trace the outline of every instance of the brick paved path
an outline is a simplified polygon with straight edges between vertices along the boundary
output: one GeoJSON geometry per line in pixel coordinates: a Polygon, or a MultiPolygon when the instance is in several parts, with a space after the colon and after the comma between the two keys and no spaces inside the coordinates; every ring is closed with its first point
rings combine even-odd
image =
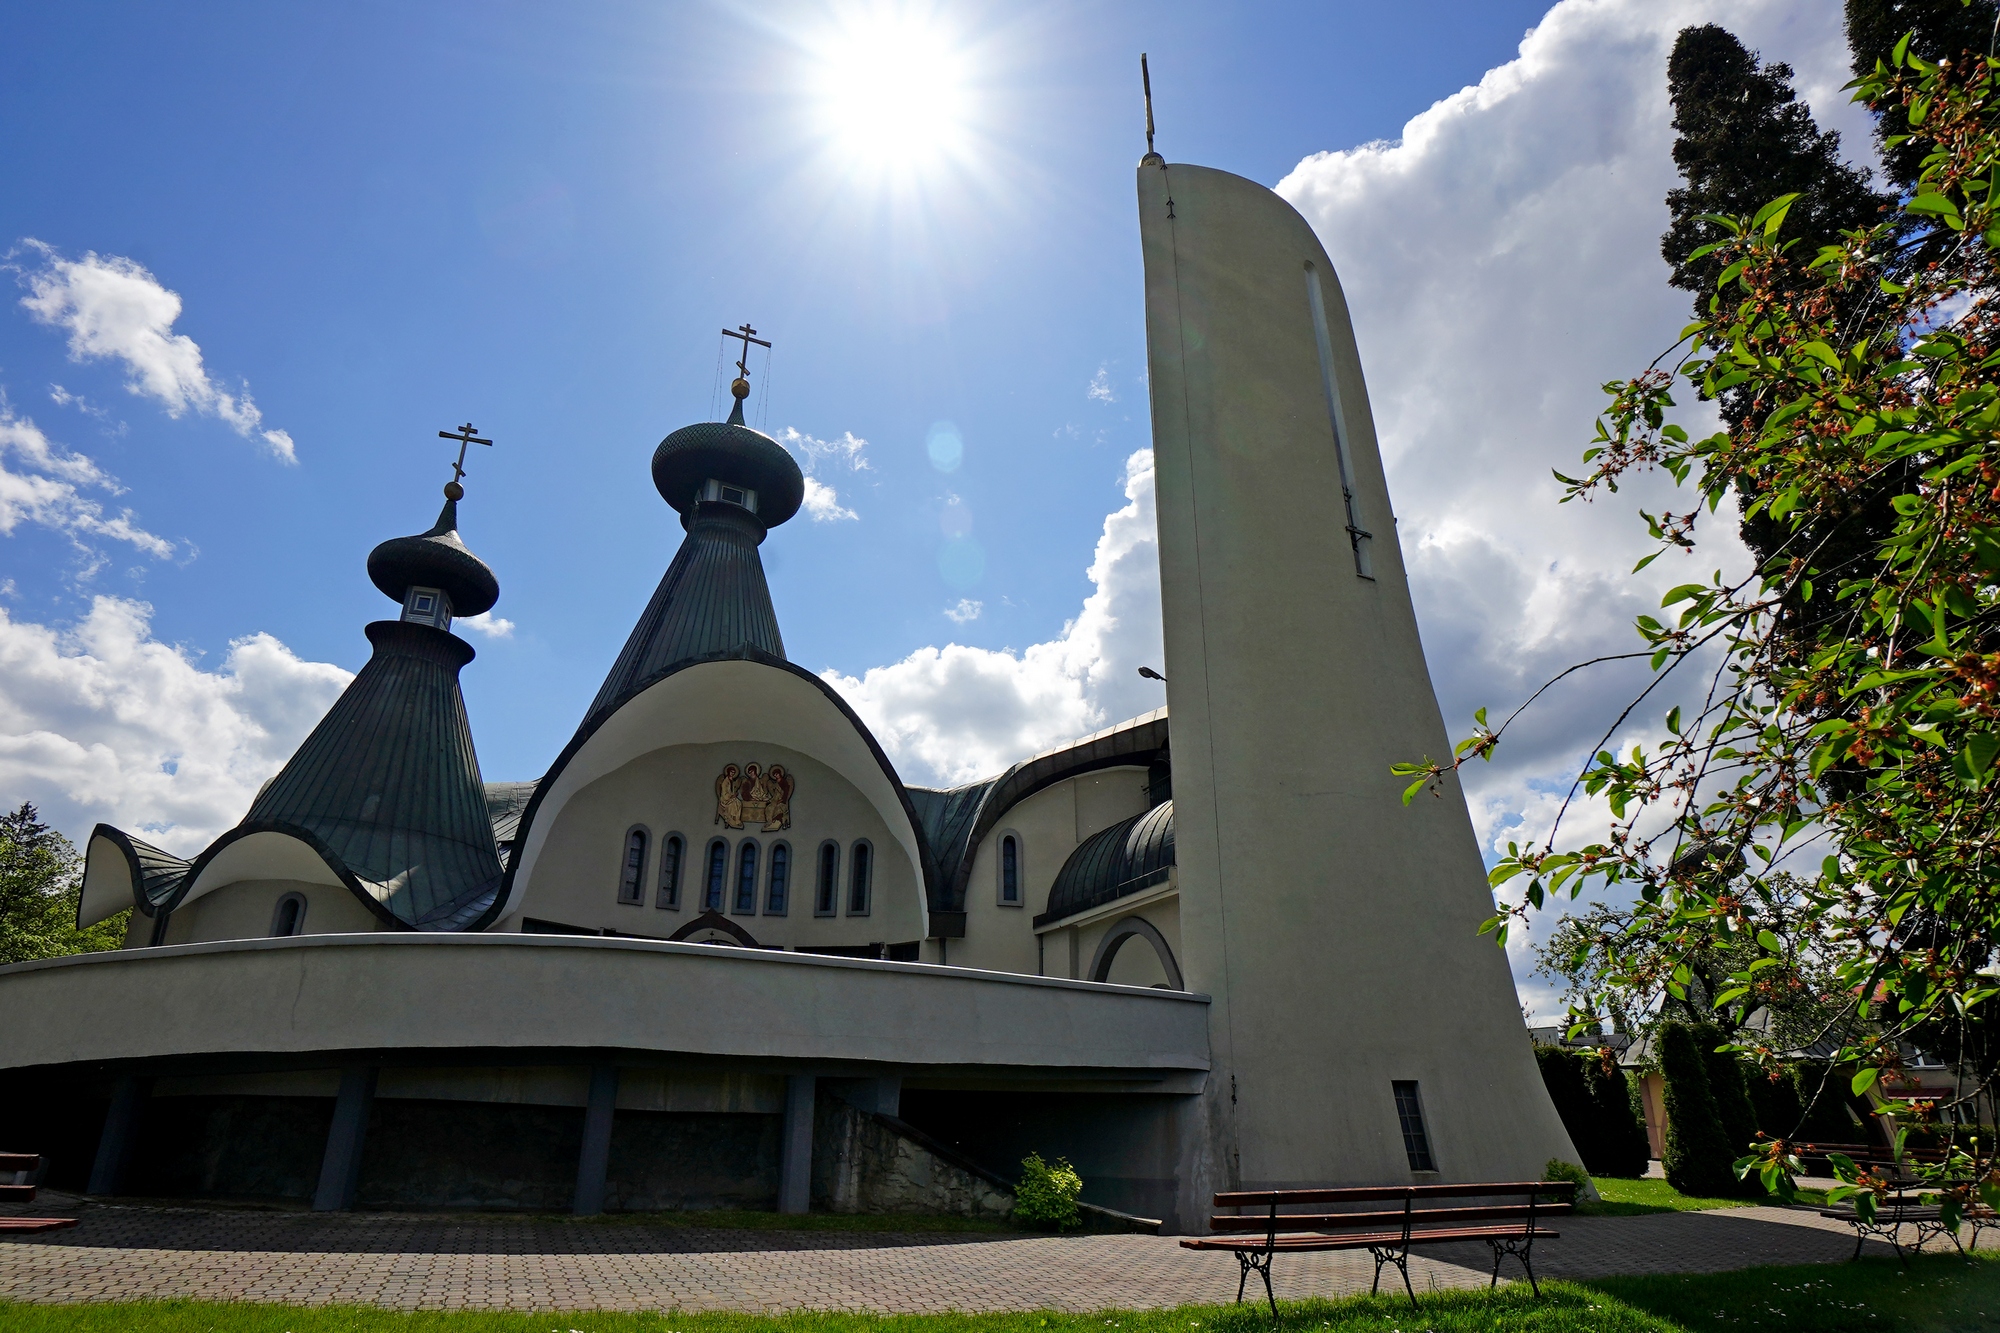
{"type": "MultiPolygon", "coordinates": [[[[285,1213],[90,1204],[76,1229],[0,1240],[0,1301],[87,1302],[171,1297],[301,1304],[366,1303],[398,1308],[845,1310],[908,1312],[1053,1308],[1077,1311],[1213,1302],[1233,1299],[1237,1264],[1227,1255],[1182,1250],[1172,1238],[1127,1235],[1065,1237],[718,1230],[495,1217],[285,1213]]],[[[1626,1218],[1566,1218],[1560,1240],[1537,1246],[1538,1276],[1579,1277],[1844,1260],[1853,1250],[1851,1231],[1806,1211],[1763,1207],[1626,1218]]],[[[1281,1256],[1274,1279],[1280,1298],[1366,1291],[1373,1263],[1364,1252],[1281,1256]]],[[[1411,1261],[1417,1289],[1482,1285],[1491,1253],[1482,1245],[1436,1247],[1411,1261]]],[[[50,1216],[77,1211],[76,1201],[46,1194],[33,1210],[50,1216]]]]}

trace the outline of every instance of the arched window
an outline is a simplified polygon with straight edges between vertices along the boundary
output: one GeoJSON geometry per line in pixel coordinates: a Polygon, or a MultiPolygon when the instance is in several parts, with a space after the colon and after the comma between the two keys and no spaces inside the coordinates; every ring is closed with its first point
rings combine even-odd
{"type": "Polygon", "coordinates": [[[839,846],[830,840],[821,844],[818,861],[818,871],[814,904],[814,915],[818,917],[831,917],[836,915],[838,903],[839,846]]]}
{"type": "Polygon", "coordinates": [[[1016,835],[1009,833],[1002,836],[1000,848],[998,901],[1001,906],[1018,907],[1022,905],[1020,840],[1016,835]]]}
{"type": "Polygon", "coordinates": [[[850,876],[847,914],[851,916],[869,915],[872,868],[872,846],[865,840],[854,843],[850,855],[850,876]]]}
{"type": "Polygon", "coordinates": [[[786,916],[788,908],[790,847],[785,842],[776,842],[770,850],[768,881],[766,896],[765,914],[775,916],[786,916]]]}
{"type": "Polygon", "coordinates": [[[685,848],[684,838],[677,834],[669,834],[663,842],[656,907],[665,910],[678,910],[680,903],[680,884],[685,848]]]}
{"type": "Polygon", "coordinates": [[[754,914],[756,910],[759,845],[754,839],[744,839],[740,845],[737,881],[732,909],[733,914],[754,914]]]}
{"type": "Polygon", "coordinates": [[[621,904],[638,905],[643,904],[643,888],[648,839],[647,832],[642,828],[635,827],[626,834],[624,858],[618,892],[618,900],[621,904]]]}
{"type": "Polygon", "coordinates": [[[728,846],[725,840],[718,838],[709,843],[705,883],[702,906],[705,911],[722,911],[727,874],[728,846]]]}
{"type": "Polygon", "coordinates": [[[288,937],[302,934],[307,905],[303,894],[292,892],[282,896],[275,907],[270,933],[271,937],[288,937]]]}

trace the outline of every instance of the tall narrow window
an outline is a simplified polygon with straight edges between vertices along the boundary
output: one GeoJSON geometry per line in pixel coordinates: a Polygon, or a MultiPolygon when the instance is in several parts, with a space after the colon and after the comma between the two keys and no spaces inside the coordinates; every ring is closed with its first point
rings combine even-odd
{"type": "Polygon", "coordinates": [[[759,846],[754,840],[746,839],[740,844],[737,882],[732,910],[736,914],[754,914],[756,910],[759,846]]]}
{"type": "Polygon", "coordinates": [[[820,917],[832,917],[837,913],[839,849],[836,843],[829,841],[822,844],[819,854],[818,871],[814,904],[814,915],[820,917]]]}
{"type": "Polygon", "coordinates": [[[307,903],[303,895],[293,892],[281,897],[275,909],[270,934],[274,937],[288,937],[302,934],[307,903]]]}
{"type": "Polygon", "coordinates": [[[790,849],[787,844],[780,842],[773,845],[769,860],[768,883],[766,898],[765,914],[775,916],[787,915],[788,903],[790,849]]]}
{"type": "Polygon", "coordinates": [[[1004,835],[1001,842],[999,902],[1003,905],[1018,906],[1021,902],[1019,841],[1014,835],[1004,835]]]}
{"type": "Polygon", "coordinates": [[[709,845],[708,860],[702,905],[705,911],[720,911],[723,905],[727,873],[728,847],[726,841],[717,838],[709,845]]]}
{"type": "Polygon", "coordinates": [[[1400,1126],[1411,1171],[1429,1172],[1436,1170],[1429,1145],[1416,1081],[1393,1081],[1392,1084],[1400,1126]]]}
{"type": "Polygon", "coordinates": [[[665,910],[679,910],[680,882],[685,849],[684,841],[679,834],[670,834],[663,842],[656,907],[665,910]]]}
{"type": "Polygon", "coordinates": [[[617,900],[622,904],[635,905],[643,904],[643,886],[648,837],[644,829],[634,829],[627,833],[624,858],[617,900]]]}
{"type": "Polygon", "coordinates": [[[870,896],[872,865],[872,847],[865,840],[854,844],[850,854],[850,878],[847,914],[851,916],[867,915],[870,910],[870,896]]]}

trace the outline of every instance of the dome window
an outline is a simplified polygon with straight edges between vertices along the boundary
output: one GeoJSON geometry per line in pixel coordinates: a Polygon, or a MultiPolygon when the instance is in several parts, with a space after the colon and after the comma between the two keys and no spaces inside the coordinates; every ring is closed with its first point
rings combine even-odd
{"type": "Polygon", "coordinates": [[[406,593],[401,619],[406,622],[421,623],[448,630],[452,619],[452,608],[449,596],[439,588],[411,586],[406,593]]]}
{"type": "Polygon", "coordinates": [[[705,482],[698,497],[705,501],[724,502],[742,507],[753,513],[757,512],[757,490],[711,478],[705,482]]]}

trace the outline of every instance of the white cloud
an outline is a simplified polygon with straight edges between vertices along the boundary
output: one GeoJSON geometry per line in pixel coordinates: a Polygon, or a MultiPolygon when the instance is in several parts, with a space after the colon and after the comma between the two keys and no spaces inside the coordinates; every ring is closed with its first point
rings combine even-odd
{"type": "Polygon", "coordinates": [[[858,514],[854,510],[841,506],[836,488],[826,485],[809,475],[804,480],[804,494],[803,507],[814,522],[821,522],[858,519],[858,514]]]}
{"type": "Polygon", "coordinates": [[[956,605],[945,609],[944,615],[955,623],[964,624],[977,620],[983,612],[983,602],[968,598],[962,598],[956,605]]]}
{"type": "Polygon", "coordinates": [[[1109,380],[1108,367],[1101,366],[1086,387],[1086,394],[1089,399],[1106,403],[1112,403],[1118,400],[1109,380]]]}
{"type": "Polygon", "coordinates": [[[846,431],[836,438],[821,439],[786,426],[773,437],[794,453],[807,473],[815,473],[822,465],[843,466],[852,471],[872,471],[872,465],[864,455],[868,442],[846,431]]]}
{"type": "Polygon", "coordinates": [[[40,322],[67,331],[72,360],[116,359],[125,363],[129,392],[158,400],[174,418],[189,410],[224,421],[245,438],[257,437],[272,455],[285,463],[297,463],[294,441],[286,431],[264,428],[261,412],[246,391],[234,395],[218,387],[206,371],[200,347],[188,336],[171,332],[183,309],[180,295],[164,287],[145,267],[130,259],[87,252],[81,260],[66,260],[51,246],[31,238],[22,243],[38,256],[42,267],[21,274],[30,292],[20,303],[40,322]]]}
{"type": "MultiPolygon", "coordinates": [[[[1868,161],[1867,122],[1838,89],[1849,77],[1838,8],[1756,0],[1564,0],[1522,41],[1519,57],[1410,121],[1399,140],[1308,157],[1276,188],[1311,220],[1335,264],[1353,313],[1430,665],[1451,733],[1463,736],[1478,705],[1508,709],[1568,663],[1639,646],[1630,624],[1668,586],[1744,560],[1727,513],[1709,522],[1700,558],[1663,557],[1637,579],[1628,572],[1648,546],[1635,510],[1656,505],[1665,487],[1640,485],[1592,505],[1560,506],[1551,468],[1574,472],[1602,400],[1597,385],[1642,370],[1690,317],[1690,297],[1670,287],[1658,247],[1675,173],[1664,67],[1677,31],[1693,23],[1720,22],[1768,60],[1788,60],[1823,126],[1841,129],[1849,159],[1868,161]]],[[[1544,836],[1579,763],[1645,674],[1644,665],[1602,668],[1548,697],[1490,765],[1474,765],[1465,782],[1475,820],[1488,849],[1544,836]]],[[[1524,936],[1509,943],[1530,1005],[1550,1013],[1554,992],[1526,977],[1524,936]]],[[[1579,833],[1604,826],[1604,811],[1572,809],[1565,824],[1579,833]]]]}
{"type": "Polygon", "coordinates": [[[859,679],[830,670],[822,675],[854,705],[909,780],[955,783],[993,774],[1019,758],[1160,705],[1163,691],[1136,675],[1137,666],[1160,661],[1162,644],[1151,450],[1140,450],[1126,459],[1125,506],[1107,516],[1088,575],[1095,588],[1059,636],[1018,653],[953,644],[919,649],[898,663],[869,669],[859,679]]]}
{"type": "Polygon", "coordinates": [[[515,622],[494,615],[490,610],[474,616],[457,617],[452,621],[454,628],[469,629],[489,639],[512,639],[516,626],[515,622]]]}
{"type": "Polygon", "coordinates": [[[303,661],[267,633],[232,641],[220,671],[205,670],[191,654],[152,638],[146,604],[100,595],[82,621],[67,630],[16,620],[0,607],[0,804],[33,800],[57,827],[80,839],[96,821],[112,822],[180,854],[191,854],[241,818],[261,784],[276,772],[352,677],[338,666],[303,661]]]}
{"type": "Polygon", "coordinates": [[[109,515],[102,504],[87,497],[80,488],[94,488],[118,495],[122,490],[93,460],[58,447],[28,418],[18,416],[0,397],[0,535],[12,535],[22,522],[65,534],[86,558],[86,575],[104,562],[90,539],[99,538],[126,543],[155,558],[169,558],[175,551],[174,544],[140,527],[129,508],[109,515]],[[6,465],[10,461],[20,464],[20,471],[6,465]]]}

